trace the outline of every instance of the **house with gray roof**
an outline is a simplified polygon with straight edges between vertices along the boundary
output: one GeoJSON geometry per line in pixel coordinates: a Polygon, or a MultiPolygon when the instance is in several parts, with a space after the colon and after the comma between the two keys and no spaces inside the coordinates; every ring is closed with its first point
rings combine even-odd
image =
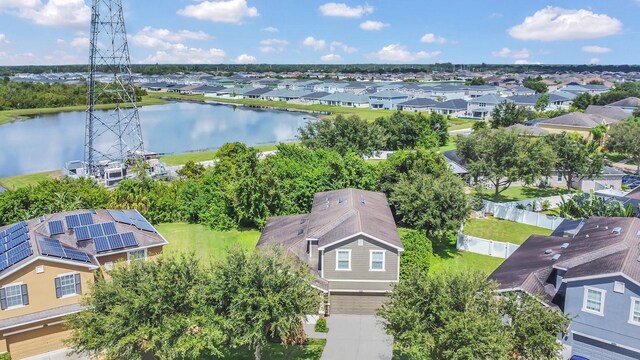
{"type": "Polygon", "coordinates": [[[264,94],[259,98],[263,100],[274,101],[287,101],[299,99],[303,96],[311,93],[311,91],[303,90],[274,89],[264,94]]]}
{"type": "Polygon", "coordinates": [[[543,128],[551,133],[572,132],[578,133],[585,138],[591,137],[590,130],[598,125],[603,124],[608,126],[615,123],[619,122],[619,120],[596,114],[590,114],[577,112],[573,112],[551,118],[542,120],[537,123],[537,126],[543,128]]]}
{"type": "Polygon", "coordinates": [[[439,114],[446,115],[458,116],[462,116],[466,113],[468,105],[467,101],[463,99],[451,99],[446,101],[441,102],[437,102],[430,108],[435,112],[439,114]]]}
{"type": "Polygon", "coordinates": [[[436,101],[429,98],[416,98],[411,100],[410,100],[397,104],[397,109],[401,111],[418,112],[430,112],[431,107],[437,104],[436,101]]]}
{"type": "MultiPolygon", "coordinates": [[[[541,94],[534,94],[532,95],[515,95],[507,97],[507,99],[515,103],[516,105],[525,107],[533,110],[537,102],[543,95],[541,94]]],[[[548,94],[549,99],[549,103],[543,111],[552,110],[568,109],[572,103],[571,99],[552,93],[548,94]]]]}
{"type": "Polygon", "coordinates": [[[468,99],[480,97],[485,95],[494,94],[498,95],[499,93],[498,87],[494,86],[486,85],[471,85],[466,87],[465,93],[465,97],[468,99]]]}
{"type": "Polygon", "coordinates": [[[584,110],[585,114],[591,114],[605,117],[621,121],[633,116],[632,114],[626,111],[619,107],[605,106],[594,105],[590,105],[584,110]]]}
{"type": "Polygon", "coordinates": [[[321,103],[321,99],[331,94],[327,92],[314,92],[309,94],[305,95],[300,98],[300,102],[304,104],[308,104],[312,105],[315,104],[319,104],[321,103]]]}
{"type": "Polygon", "coordinates": [[[315,279],[313,286],[327,294],[328,301],[326,305],[329,313],[362,314],[373,314],[385,298],[385,296],[399,280],[400,254],[404,249],[385,194],[355,189],[344,189],[317,193],[313,196],[313,203],[309,214],[273,217],[269,219],[256,246],[282,246],[308,266],[315,279]]]}
{"type": "Polygon", "coordinates": [[[370,107],[374,109],[379,109],[396,110],[398,104],[409,100],[409,96],[394,90],[383,90],[369,95],[370,107]]]}
{"type": "Polygon", "coordinates": [[[483,96],[468,100],[467,112],[467,116],[480,119],[485,118],[489,118],[494,108],[499,104],[504,101],[510,101],[505,98],[503,98],[495,94],[482,95],[483,96]]]}
{"type": "Polygon", "coordinates": [[[244,93],[243,96],[244,99],[260,99],[263,95],[272,91],[273,89],[269,87],[262,87],[258,88],[255,88],[244,93]]]}
{"type": "Polygon", "coordinates": [[[572,355],[582,356],[587,359],[615,359],[628,360],[640,358],[640,281],[640,218],[592,217],[580,222],[575,230],[562,233],[555,232],[550,236],[532,235],[490,275],[489,279],[498,282],[498,292],[512,292],[536,295],[548,306],[564,313],[572,320],[567,333],[562,335],[560,339],[572,355]]]}
{"type": "Polygon", "coordinates": [[[534,95],[536,92],[533,90],[524,86],[517,86],[509,89],[506,91],[509,93],[516,96],[525,96],[534,95]]]}
{"type": "Polygon", "coordinates": [[[640,107],[640,98],[634,97],[630,97],[612,103],[607,105],[607,106],[612,107],[617,107],[622,109],[628,112],[632,112],[636,109],[640,107]]]}
{"type": "Polygon", "coordinates": [[[369,97],[366,95],[357,95],[349,93],[333,93],[319,99],[320,104],[334,106],[352,107],[359,108],[365,108],[369,107],[369,97]]]}
{"type": "Polygon", "coordinates": [[[463,99],[466,94],[466,90],[464,84],[438,84],[438,85],[431,87],[431,97],[435,99],[439,98],[443,101],[454,99],[463,99]]]}

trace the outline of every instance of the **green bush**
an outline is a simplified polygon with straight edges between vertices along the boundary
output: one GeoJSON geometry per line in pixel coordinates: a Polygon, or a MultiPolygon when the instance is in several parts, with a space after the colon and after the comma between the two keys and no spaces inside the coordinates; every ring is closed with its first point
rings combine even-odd
{"type": "Polygon", "coordinates": [[[327,333],[329,330],[327,326],[326,318],[322,317],[316,322],[315,327],[315,331],[318,332],[323,333],[327,333]]]}
{"type": "Polygon", "coordinates": [[[9,353],[7,352],[3,352],[5,353],[0,354],[0,360],[11,360],[11,357],[9,353]]]}

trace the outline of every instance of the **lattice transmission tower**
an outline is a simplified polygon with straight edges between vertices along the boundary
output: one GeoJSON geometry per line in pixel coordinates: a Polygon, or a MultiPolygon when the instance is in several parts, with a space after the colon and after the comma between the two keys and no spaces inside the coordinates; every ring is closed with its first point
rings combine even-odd
{"type": "Polygon", "coordinates": [[[100,176],[101,166],[109,162],[120,162],[125,164],[134,157],[144,154],[144,147],[132,75],[129,51],[123,12],[122,0],[93,0],[92,5],[90,48],[90,63],[88,97],[88,108],[86,120],[84,161],[87,173],[93,176],[100,176]],[[105,112],[96,110],[96,104],[109,103],[115,104],[115,109],[105,112]]]}

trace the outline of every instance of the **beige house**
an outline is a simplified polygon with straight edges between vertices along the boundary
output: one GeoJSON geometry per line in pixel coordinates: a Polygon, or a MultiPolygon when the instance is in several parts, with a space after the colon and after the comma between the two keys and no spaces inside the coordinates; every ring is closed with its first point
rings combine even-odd
{"type": "Polygon", "coordinates": [[[316,278],[314,286],[327,294],[327,308],[330,313],[363,314],[373,314],[385,298],[385,296],[399,280],[400,253],[404,250],[386,196],[382,193],[353,189],[344,189],[317,193],[314,197],[311,212],[307,214],[270,218],[256,246],[282,245],[306,263],[316,278]]]}
{"type": "Polygon", "coordinates": [[[539,122],[537,126],[551,133],[574,132],[585,138],[590,138],[591,135],[590,130],[601,124],[609,126],[620,121],[609,117],[597,114],[592,114],[576,112],[570,113],[547,119],[539,122]]]}
{"type": "Polygon", "coordinates": [[[144,260],[161,254],[166,241],[137,211],[119,210],[105,210],[89,211],[85,210],[53,214],[6,226],[0,228],[0,353],[9,353],[12,359],[21,359],[65,349],[63,341],[71,333],[64,325],[64,316],[82,311],[81,298],[86,295],[95,278],[95,271],[107,272],[115,266],[138,260],[144,260]]]}

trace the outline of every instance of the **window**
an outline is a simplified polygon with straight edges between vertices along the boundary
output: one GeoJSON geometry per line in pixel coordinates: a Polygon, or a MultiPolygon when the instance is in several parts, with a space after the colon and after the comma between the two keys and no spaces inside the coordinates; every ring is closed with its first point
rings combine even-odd
{"type": "Polygon", "coordinates": [[[631,305],[629,322],[635,325],[640,325],[640,299],[631,297],[631,305]]]}
{"type": "Polygon", "coordinates": [[[558,171],[557,174],[557,181],[563,181],[563,173],[560,171],[558,171]]]}
{"type": "Polygon", "coordinates": [[[583,306],[583,311],[592,313],[600,315],[603,315],[604,311],[604,307],[605,291],[603,290],[587,287],[585,287],[584,299],[583,306]]]}
{"type": "Polygon", "coordinates": [[[56,297],[59,298],[81,294],[81,281],[80,274],[68,274],[57,277],[55,280],[56,293],[56,297]]]}
{"type": "Polygon", "coordinates": [[[147,254],[146,249],[140,249],[138,250],[129,251],[128,254],[128,261],[145,260],[147,256],[147,254]]]}
{"type": "Polygon", "coordinates": [[[21,306],[28,305],[28,300],[27,285],[23,284],[17,284],[15,285],[9,285],[1,289],[0,290],[0,306],[2,310],[21,306]]]}
{"type": "Polygon", "coordinates": [[[383,271],[386,269],[384,268],[385,252],[383,251],[375,250],[371,250],[370,253],[370,271],[383,271]]]}
{"type": "Polygon", "coordinates": [[[337,250],[336,265],[336,270],[351,270],[350,262],[351,258],[351,250],[337,250]]]}

